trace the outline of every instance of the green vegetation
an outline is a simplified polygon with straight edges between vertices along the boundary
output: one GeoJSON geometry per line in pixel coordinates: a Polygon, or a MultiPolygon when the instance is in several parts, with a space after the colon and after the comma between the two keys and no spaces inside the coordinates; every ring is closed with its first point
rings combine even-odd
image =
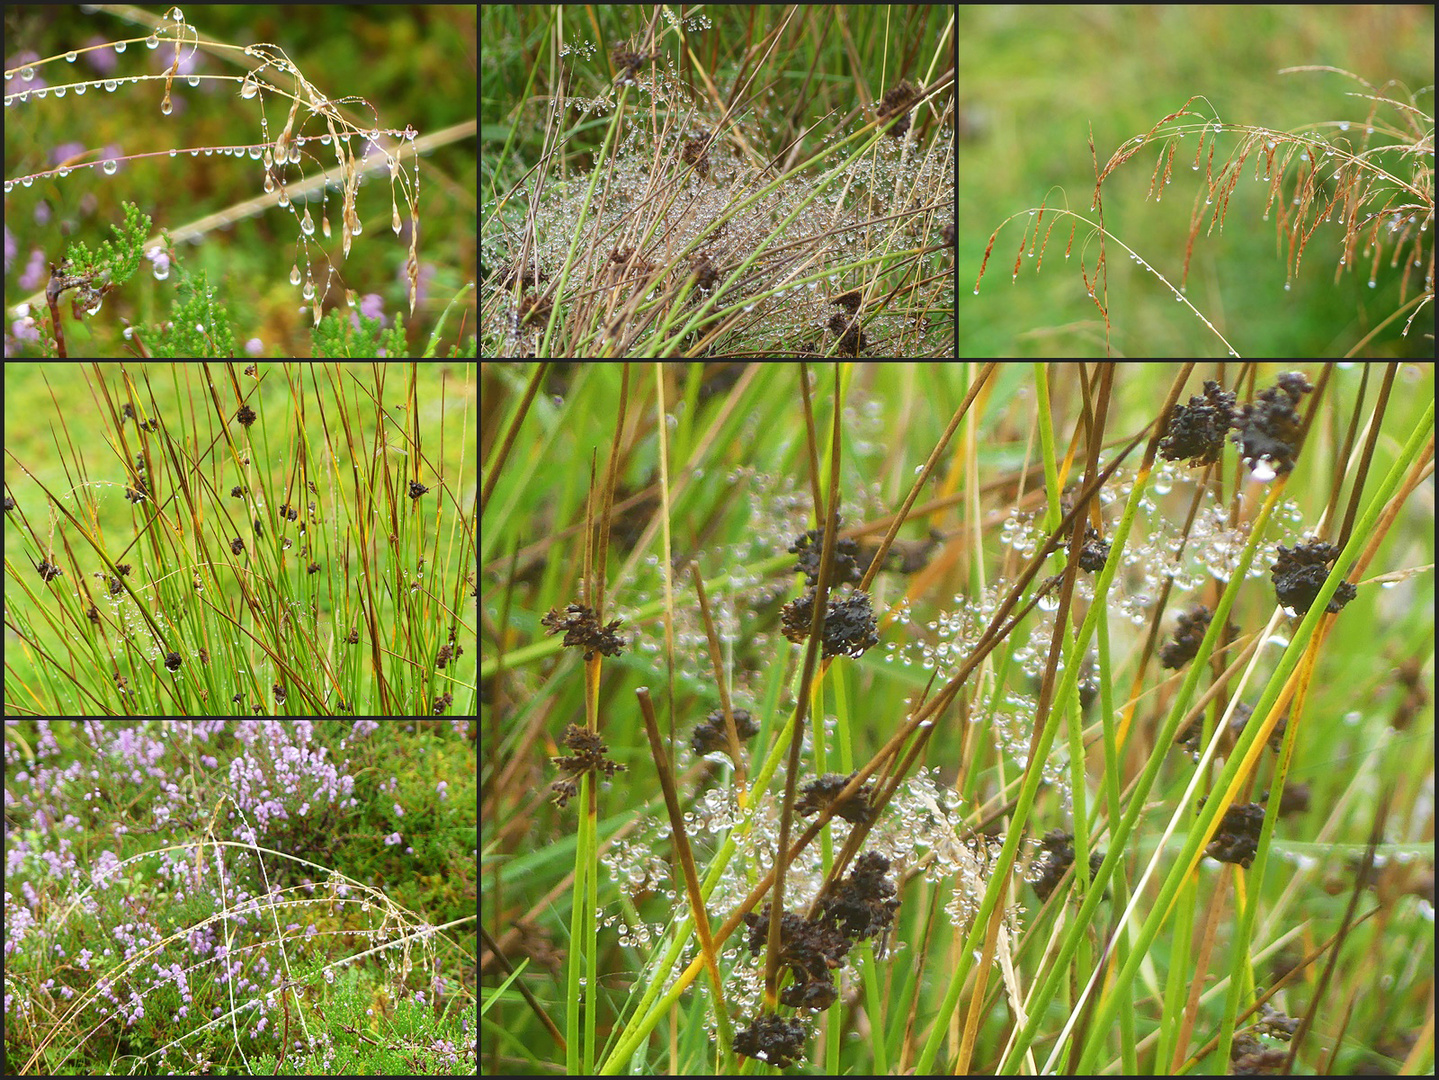
{"type": "Polygon", "coordinates": [[[489,1074],[1045,1075],[1427,1073],[1434,1069],[1431,791],[1434,779],[1434,368],[1430,365],[696,365],[487,365],[481,557],[486,589],[482,700],[484,1071],[489,1074]]]}
{"type": "Polygon", "coordinates": [[[6,369],[7,453],[6,568],[10,630],[5,679],[6,715],[462,715],[474,708],[475,491],[473,370],[445,365],[163,365],[136,368],[6,369]]]}
{"type": "Polygon", "coordinates": [[[372,721],[6,721],[6,1072],[12,1075],[254,1075],[289,1074],[475,1074],[475,768],[469,721],[445,719],[383,724],[372,721]]]}

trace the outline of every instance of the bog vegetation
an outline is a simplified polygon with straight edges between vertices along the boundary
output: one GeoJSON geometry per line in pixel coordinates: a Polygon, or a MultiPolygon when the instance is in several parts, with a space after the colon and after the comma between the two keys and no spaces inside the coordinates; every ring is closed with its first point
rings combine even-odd
{"type": "Polygon", "coordinates": [[[6,615],[6,715],[461,715],[474,712],[476,484],[472,421],[473,384],[461,370],[420,371],[420,365],[171,365],[112,371],[98,364],[80,374],[67,368],[59,397],[44,378],[7,368],[6,615]],[[13,414],[21,395],[48,416],[39,438],[13,414]]]}
{"type": "Polygon", "coordinates": [[[938,356],[953,355],[954,263],[953,25],[924,14],[918,23],[900,11],[826,22],[827,7],[787,10],[771,29],[752,20],[739,40],[733,15],[679,17],[658,7],[654,19],[598,46],[555,15],[542,30],[549,47],[535,52],[529,77],[550,88],[547,97],[517,94],[503,116],[511,125],[507,142],[486,150],[489,184],[482,222],[484,352],[496,356],[938,356]],[[858,46],[884,84],[870,88],[854,77],[845,48],[858,46]],[[808,62],[823,76],[801,83],[789,66],[808,62]],[[515,133],[531,126],[545,135],[534,149],[515,133]],[[855,18],[857,42],[846,37],[847,19],[855,18]]]}
{"type": "Polygon", "coordinates": [[[1434,369],[1426,366],[1085,365],[542,365],[487,368],[482,565],[487,581],[482,703],[484,1068],[489,1073],[922,1075],[1426,1072],[1432,1069],[1433,504],[1434,369]]]}

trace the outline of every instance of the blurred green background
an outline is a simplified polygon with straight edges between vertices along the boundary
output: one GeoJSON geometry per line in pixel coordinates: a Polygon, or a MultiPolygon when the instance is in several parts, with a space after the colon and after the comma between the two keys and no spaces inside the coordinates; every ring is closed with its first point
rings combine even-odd
{"type": "MultiPolygon", "coordinates": [[[[204,81],[192,89],[178,76],[172,90],[173,114],[161,115],[162,82],[147,82],[12,105],[5,115],[6,179],[51,168],[65,157],[96,150],[86,161],[181,147],[181,156],[124,161],[113,177],[87,167],[6,195],[6,308],[45,286],[49,260],[58,262],[71,239],[82,239],[93,249],[122,218],[121,200],[132,201],[153,218],[152,232],[180,226],[264,193],[262,164],[222,155],[189,157],[189,147],[246,145],[262,141],[259,100],[241,101],[236,83],[204,81]]],[[[362,97],[373,105],[381,128],[415,127],[422,136],[475,118],[477,10],[472,6],[183,5],[182,12],[203,40],[242,46],[269,41],[284,50],[310,82],[331,99],[362,97]]],[[[364,232],[356,238],[328,299],[344,304],[344,288],[381,296],[388,326],[402,313],[412,349],[427,338],[445,306],[462,286],[475,280],[475,142],[471,134],[420,158],[420,298],[411,317],[405,271],[410,232],[401,187],[396,188],[404,228],[399,238],[391,230],[391,187],[383,169],[362,181],[358,201],[364,232]]],[[[207,234],[199,245],[182,244],[180,254],[191,273],[204,269],[229,308],[240,344],[255,336],[263,342],[262,356],[310,356],[310,316],[297,312],[304,301],[288,277],[299,253],[297,218],[278,206],[207,234]]],[[[162,22],[165,7],[6,5],[5,14],[6,68],[95,44],[144,37],[162,22]]],[[[62,308],[71,355],[120,354],[121,314],[132,321],[155,321],[168,312],[176,278],[156,283],[146,263],[128,285],[112,295],[92,324],[72,322],[67,303],[62,308]]],[[[33,87],[168,70],[174,54],[169,44],[152,51],[136,40],[119,56],[110,48],[38,67],[33,87]]],[[[200,48],[191,62],[183,50],[181,74],[239,76],[247,71],[238,52],[200,48]]],[[[318,228],[319,192],[312,193],[317,241],[341,261],[340,198],[331,190],[328,212],[334,239],[324,241],[318,228]]],[[[266,101],[270,140],[284,127],[290,99],[266,101]]],[[[354,99],[340,106],[350,121],[366,128],[376,125],[375,113],[354,99]]],[[[317,286],[324,286],[324,256],[314,247],[317,286]]],[[[459,318],[452,312],[444,340],[454,341],[459,318]]],[[[311,119],[303,134],[325,133],[319,119],[311,119]]],[[[19,86],[19,75],[6,84],[7,95],[19,86]]],[[[358,159],[363,142],[351,142],[358,159]]],[[[317,170],[307,158],[306,176],[317,170]]]]}
{"type": "MultiPolygon", "coordinates": [[[[1367,117],[1370,101],[1345,95],[1364,89],[1360,83],[1329,73],[1277,74],[1282,67],[1323,64],[1351,71],[1397,98],[1415,100],[1428,116],[1432,175],[1434,6],[1108,6],[960,5],[960,356],[1105,356],[1103,317],[1085,292],[1078,260],[1092,271],[1099,247],[1081,223],[1070,261],[1063,259],[1071,219],[1056,225],[1040,274],[1026,257],[1016,285],[1010,277],[1031,206],[1065,206],[1087,218],[1095,180],[1087,142],[1090,124],[1101,169],[1116,148],[1202,93],[1223,122],[1283,129],[1367,117]],[[1020,213],[999,235],[977,297],[973,293],[985,246],[1001,221],[1020,213]]],[[[1277,244],[1273,219],[1262,221],[1266,185],[1247,182],[1234,192],[1224,229],[1195,241],[1186,295],[1246,357],[1341,356],[1399,306],[1399,274],[1384,254],[1376,289],[1368,289],[1368,261],[1335,281],[1339,227],[1324,226],[1314,235],[1291,291],[1284,291],[1287,251],[1277,244]]],[[[1173,182],[1159,204],[1146,200],[1157,153],[1147,149],[1105,179],[1105,226],[1178,286],[1195,198],[1204,174],[1190,172],[1197,137],[1190,135],[1176,154],[1173,182]]],[[[1107,252],[1111,332],[1114,356],[1225,356],[1225,346],[1159,282],[1112,244],[1107,252]]],[[[1418,317],[1408,339],[1399,337],[1402,322],[1382,331],[1365,356],[1433,356],[1433,306],[1418,317]]],[[[1239,140],[1225,136],[1216,150],[1215,170],[1239,140]]],[[[1192,107],[1213,114],[1201,99],[1192,107]]]]}

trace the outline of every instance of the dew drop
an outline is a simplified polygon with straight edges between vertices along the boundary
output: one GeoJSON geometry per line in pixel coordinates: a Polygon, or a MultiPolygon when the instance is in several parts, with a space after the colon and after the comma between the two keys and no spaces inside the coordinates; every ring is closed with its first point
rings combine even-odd
{"type": "Polygon", "coordinates": [[[307,300],[312,299],[315,292],[314,286],[312,282],[307,281],[302,292],[302,296],[307,300]]]}
{"type": "Polygon", "coordinates": [[[177,149],[173,148],[169,150],[169,156],[174,158],[177,154],[177,149]]]}
{"type": "Polygon", "coordinates": [[[126,42],[121,41],[114,44],[114,48],[117,53],[123,53],[126,49],[126,42]]]}
{"type": "Polygon", "coordinates": [[[147,48],[152,50],[158,47],[159,41],[157,34],[152,34],[147,38],[145,43],[147,48]]]}
{"type": "Polygon", "coordinates": [[[76,62],[78,55],[76,51],[70,51],[65,56],[65,60],[70,63],[76,62]]]}
{"type": "Polygon", "coordinates": [[[102,166],[103,172],[107,175],[114,175],[118,167],[118,163],[114,160],[108,160],[102,166]]]}
{"type": "Polygon", "coordinates": [[[183,23],[184,17],[181,11],[178,7],[172,8],[171,17],[176,23],[183,23]]]}
{"type": "Polygon", "coordinates": [[[301,278],[300,272],[296,263],[292,268],[290,276],[290,281],[292,285],[298,286],[300,282],[301,278]]]}
{"type": "Polygon", "coordinates": [[[242,98],[247,99],[253,98],[257,92],[258,88],[256,83],[247,76],[242,85],[240,93],[242,98]]]}
{"type": "Polygon", "coordinates": [[[165,280],[168,278],[170,271],[168,259],[161,259],[154,262],[153,275],[156,280],[165,280]]]}
{"type": "Polygon", "coordinates": [[[200,82],[200,77],[197,75],[192,75],[187,78],[187,82],[190,87],[194,88],[199,86],[200,82]]]}
{"type": "Polygon", "coordinates": [[[265,176],[264,189],[267,193],[272,193],[276,187],[272,175],[268,171],[265,176]]]}
{"type": "Polygon", "coordinates": [[[169,116],[172,112],[172,102],[168,95],[162,100],[161,109],[163,114],[169,116]]]}
{"type": "Polygon", "coordinates": [[[322,215],[322,233],[325,238],[331,238],[331,227],[327,216],[322,215]]]}
{"type": "Polygon", "coordinates": [[[27,66],[22,67],[20,74],[22,81],[27,82],[33,81],[35,74],[35,70],[33,66],[27,66]]]}
{"type": "Polygon", "coordinates": [[[286,192],[282,189],[277,202],[282,208],[289,207],[291,201],[286,192]]]}
{"type": "Polygon", "coordinates": [[[314,229],[314,225],[313,221],[307,206],[301,224],[302,231],[308,236],[313,235],[314,229]]]}
{"type": "Polygon", "coordinates": [[[392,218],[392,228],[395,234],[399,234],[402,227],[401,219],[397,207],[393,209],[392,218]]]}
{"type": "Polygon", "coordinates": [[[353,235],[360,235],[362,232],[362,225],[360,219],[356,215],[353,226],[351,231],[353,235]]]}
{"type": "Polygon", "coordinates": [[[57,170],[57,176],[61,178],[67,177],[71,171],[67,168],[61,168],[57,170]]]}
{"type": "Polygon", "coordinates": [[[117,86],[117,81],[112,79],[110,80],[105,80],[103,84],[106,91],[109,92],[113,92],[117,86]]]}

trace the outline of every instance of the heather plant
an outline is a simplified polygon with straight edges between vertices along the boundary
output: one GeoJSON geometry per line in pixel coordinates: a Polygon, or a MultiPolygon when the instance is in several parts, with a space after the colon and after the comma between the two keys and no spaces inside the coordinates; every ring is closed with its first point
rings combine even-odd
{"type": "MultiPolygon", "coordinates": [[[[474,354],[461,320],[456,319],[450,305],[464,305],[472,285],[464,276],[433,285],[454,288],[427,342],[409,346],[401,316],[386,314],[387,301],[378,291],[362,294],[343,275],[353,248],[368,268],[397,260],[407,315],[415,317],[421,287],[421,156],[465,136],[464,124],[435,133],[385,124],[376,106],[359,95],[340,95],[308,78],[282,47],[266,42],[239,45],[205,38],[175,7],[138,35],[77,46],[46,57],[22,48],[7,67],[7,271],[11,268],[12,199],[49,221],[79,197],[70,192],[150,175],[165,161],[173,177],[180,161],[201,156],[233,160],[233,168],[253,177],[253,189],[230,208],[182,225],[175,221],[178,200],[146,201],[145,230],[136,232],[129,209],[114,259],[86,259],[83,245],[32,249],[16,284],[35,290],[26,301],[7,300],[12,317],[6,355],[35,349],[36,355],[70,356],[70,347],[85,353],[124,351],[144,356],[234,357],[237,331],[229,300],[211,287],[214,267],[191,267],[191,245],[217,229],[276,207],[289,219],[286,268],[292,305],[310,328],[313,356],[437,355],[444,335],[462,323],[446,350],[453,355],[474,354]],[[56,131],[95,113],[92,103],[155,117],[123,134],[108,131],[102,119],[88,136],[114,140],[102,144],[67,143],[45,156],[56,131]],[[108,296],[116,309],[126,284],[142,261],[157,281],[167,282],[168,304],[158,285],[153,303],[138,297],[104,330],[93,325],[108,296]],[[393,232],[403,255],[361,254],[371,235],[393,232]],[[57,300],[71,299],[74,320],[88,320],[68,347],[57,300]],[[362,182],[388,190],[384,203],[361,193],[362,182]],[[186,145],[186,138],[221,136],[229,141],[186,145]],[[152,236],[148,222],[153,218],[172,223],[152,236]],[[227,101],[218,119],[205,107],[227,101]]],[[[270,348],[262,336],[247,335],[242,351],[255,355],[270,348]]],[[[373,273],[361,273],[355,283],[378,290],[373,273]]]]}
{"type": "Polygon", "coordinates": [[[1237,188],[1263,184],[1262,222],[1273,222],[1277,254],[1286,262],[1286,293],[1305,265],[1333,266],[1335,282],[1362,273],[1373,290],[1384,268],[1399,272],[1398,303],[1346,349],[1345,356],[1362,355],[1371,342],[1397,323],[1402,337],[1427,338],[1411,355],[1433,354],[1434,282],[1434,141],[1432,85],[1414,94],[1392,83],[1377,88],[1354,74],[1327,67],[1288,68],[1280,74],[1323,72],[1347,77],[1362,87],[1351,94],[1359,108],[1348,118],[1323,121],[1288,130],[1227,122],[1199,95],[1123,144],[1101,166],[1091,133],[1089,144],[1095,179],[1089,216],[1047,202],[1009,216],[990,235],[973,289],[977,296],[1001,231],[1016,218],[1024,223],[1010,275],[1013,283],[1030,260],[1039,274],[1053,239],[1062,246],[1065,261],[1078,252],[1081,283],[1103,318],[1106,354],[1112,353],[1108,261],[1112,245],[1149,274],[1235,358],[1243,354],[1243,330],[1219,325],[1186,295],[1195,245],[1225,226],[1237,188]],[[1187,242],[1178,267],[1146,255],[1142,242],[1125,241],[1104,226],[1104,183],[1111,175],[1137,157],[1153,165],[1147,196],[1160,203],[1177,174],[1182,181],[1190,170],[1204,174],[1193,198],[1187,242]]]}
{"type": "Polygon", "coordinates": [[[481,330],[487,356],[640,356],[953,355],[953,22],[924,16],[907,42],[901,29],[909,21],[899,9],[863,9],[881,85],[871,89],[844,74],[850,63],[822,24],[829,7],[796,10],[769,31],[752,20],[743,36],[733,37],[734,13],[710,15],[657,9],[650,25],[629,25],[597,45],[565,24],[556,6],[542,29],[550,48],[534,53],[528,80],[549,86],[548,97],[517,94],[504,111],[512,130],[532,124],[545,133],[531,160],[514,136],[485,154],[489,189],[480,230],[484,265],[481,330]],[[824,88],[792,87],[783,70],[812,49],[824,88]]]}
{"type": "Polygon", "coordinates": [[[43,372],[6,371],[7,445],[6,516],[6,712],[39,715],[461,715],[474,710],[475,494],[472,373],[438,365],[226,366],[111,369],[98,366],[51,381],[43,372]],[[97,432],[76,421],[80,409],[99,419],[97,432]],[[47,423],[33,427],[35,414],[54,409],[47,423]]]}
{"type": "Polygon", "coordinates": [[[6,801],[5,998],[7,1074],[150,1074],[275,1075],[432,1073],[473,1076],[476,1050],[473,971],[474,831],[473,761],[467,721],[422,721],[432,729],[373,721],[5,721],[6,801]],[[441,877],[450,885],[444,894],[420,884],[441,877]]]}
{"type": "Polygon", "coordinates": [[[819,1075],[1154,1074],[1430,1070],[1433,961],[1428,793],[1433,779],[1432,366],[1076,365],[571,365],[487,366],[481,549],[486,595],[482,709],[484,1062],[487,1074],[733,1074],[777,1069],[819,1075]]]}

